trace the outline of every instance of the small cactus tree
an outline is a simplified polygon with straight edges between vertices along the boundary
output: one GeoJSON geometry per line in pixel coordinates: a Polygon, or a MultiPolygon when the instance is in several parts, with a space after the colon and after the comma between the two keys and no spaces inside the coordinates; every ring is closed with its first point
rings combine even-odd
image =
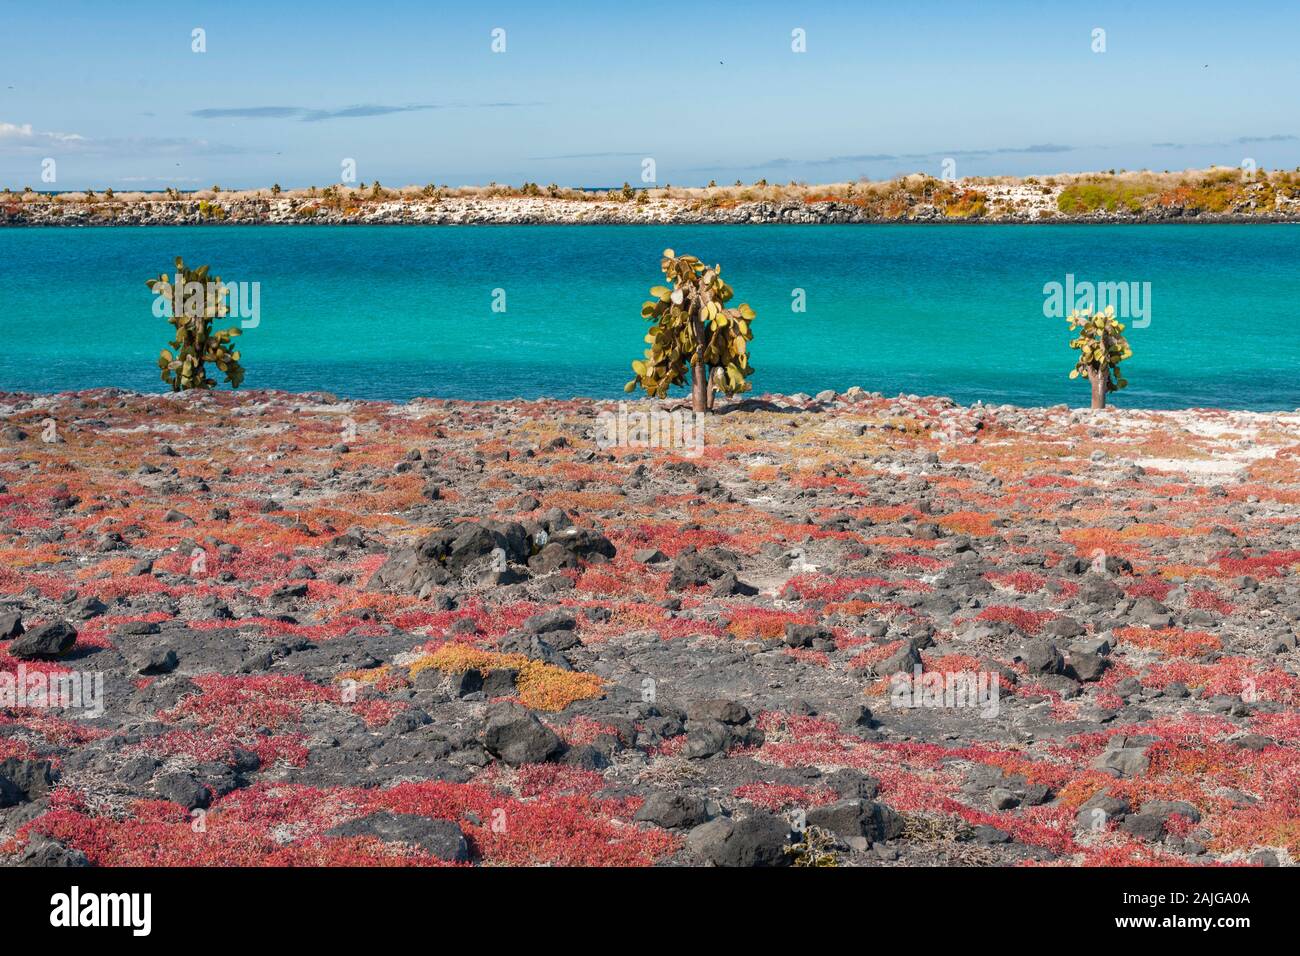
{"type": "Polygon", "coordinates": [[[1079,333],[1070,346],[1080,352],[1076,366],[1070,373],[1071,380],[1086,374],[1091,384],[1092,390],[1091,408],[1098,409],[1106,407],[1106,395],[1128,385],[1119,368],[1120,362],[1132,356],[1132,350],[1123,334],[1124,326],[1115,319],[1113,306],[1095,315],[1089,310],[1072,312],[1068,318],[1071,331],[1079,333]]]}
{"type": "Polygon", "coordinates": [[[650,291],[653,298],[642,305],[642,316],[654,323],[646,336],[645,358],[631,363],[636,377],[625,385],[625,392],[632,393],[639,385],[650,396],[664,398],[670,385],[685,385],[689,367],[693,411],[712,411],[716,388],[730,395],[751,390],[747,379],[754,371],[748,360],[748,344],[752,339],[751,323],[756,314],[746,303],[732,309],[724,305],[733,297],[733,289],[720,279],[720,266],[708,267],[693,255],[677,256],[671,248],[664,252],[660,267],[673,287],[655,286],[650,291]]]}
{"type": "Polygon", "coordinates": [[[173,391],[216,388],[217,382],[207,375],[206,364],[210,362],[216,365],[233,389],[243,382],[244,371],[239,362],[240,353],[232,347],[232,339],[242,332],[236,327],[213,331],[213,320],[226,317],[229,311],[220,277],[208,278],[209,266],[205,265],[196,270],[186,268],[181,257],[176,257],[174,282],[165,272],[157,279],[146,280],[148,287],[156,294],[172,303],[172,314],[168,320],[176,330],[170,349],[162,349],[158,361],[162,380],[170,385],[173,391]]]}

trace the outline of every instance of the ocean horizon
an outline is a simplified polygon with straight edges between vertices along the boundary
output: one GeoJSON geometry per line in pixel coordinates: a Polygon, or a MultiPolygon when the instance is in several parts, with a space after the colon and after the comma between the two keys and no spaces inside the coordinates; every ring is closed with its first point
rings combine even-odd
{"type": "Polygon", "coordinates": [[[16,229],[0,231],[0,390],[44,393],[112,386],[148,392],[167,391],[155,365],[172,329],[155,311],[145,280],[171,270],[175,256],[258,293],[239,344],[248,388],[331,392],[346,398],[403,400],[418,396],[470,399],[618,397],[644,347],[640,305],[661,279],[659,256],[668,247],[720,264],[736,298],[757,311],[752,348],[754,392],[795,393],[848,388],[951,396],[959,402],[1087,405],[1088,387],[1067,377],[1074,360],[1067,323],[1050,312],[1048,286],[1114,283],[1134,292],[1123,320],[1135,355],[1124,365],[1130,386],[1110,397],[1116,407],[1290,410],[1300,407],[1300,337],[1294,333],[1295,302],[1300,301],[1300,230],[1257,225],[1201,225],[1180,229],[1152,225],[966,225],[884,226],[505,225],[488,228],[369,226],[201,226],[16,229]]]}

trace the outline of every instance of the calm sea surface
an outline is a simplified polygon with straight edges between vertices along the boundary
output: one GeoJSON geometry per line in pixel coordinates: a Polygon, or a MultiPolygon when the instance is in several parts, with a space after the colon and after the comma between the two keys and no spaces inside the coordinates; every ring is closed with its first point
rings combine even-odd
{"type": "Polygon", "coordinates": [[[154,313],[145,280],[167,270],[178,253],[191,265],[207,263],[227,282],[260,282],[260,321],[240,338],[247,387],[330,391],[342,396],[399,399],[422,395],[480,399],[619,395],[644,347],[640,304],[661,278],[657,260],[666,246],[723,264],[723,275],[757,312],[753,353],[755,392],[808,392],[859,385],[868,390],[948,395],[960,401],[1087,404],[1087,387],[1066,377],[1073,360],[1066,321],[1044,316],[1044,285],[1053,281],[1150,283],[1149,324],[1128,330],[1135,356],[1126,366],[1130,387],[1112,400],[1120,406],[1164,408],[1207,406],[1268,410],[1300,408],[1300,228],[1293,226],[968,226],[635,226],[365,227],[259,226],[0,229],[0,390],[55,391],[111,385],[149,391],[165,390],[154,363],[172,328],[154,313]]]}

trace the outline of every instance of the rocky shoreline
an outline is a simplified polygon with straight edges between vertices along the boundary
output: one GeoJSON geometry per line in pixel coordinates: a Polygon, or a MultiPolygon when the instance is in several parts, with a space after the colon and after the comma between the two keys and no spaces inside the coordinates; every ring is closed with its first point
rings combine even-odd
{"type": "Polygon", "coordinates": [[[172,188],[163,192],[41,193],[28,189],[0,192],[0,225],[40,226],[246,224],[418,224],[441,225],[547,224],[870,224],[899,223],[1271,223],[1300,221],[1300,172],[1213,168],[1175,173],[1083,173],[1044,177],[940,179],[918,173],[889,180],[814,185],[757,183],[685,188],[659,187],[583,190],[550,185],[416,186],[388,189],[378,183],[229,191],[218,186],[187,194],[172,188]]]}
{"type": "Polygon", "coordinates": [[[990,204],[987,211],[960,215],[923,201],[905,202],[888,216],[854,202],[790,200],[705,204],[697,200],[656,198],[641,202],[604,198],[572,199],[540,197],[471,197],[363,199],[349,205],[325,203],[321,198],[254,196],[166,199],[156,197],[49,202],[0,202],[0,226],[261,225],[523,225],[546,224],[603,225],[870,224],[999,223],[1022,224],[1300,223],[1300,201],[1216,213],[1181,205],[1158,206],[1137,211],[1100,209],[1083,215],[1067,215],[1056,209],[1054,195],[983,187],[990,204]]]}
{"type": "Polygon", "coordinates": [[[1300,748],[1300,550],[1300,414],[959,406],[946,399],[850,391],[736,401],[706,421],[702,449],[598,440],[606,401],[376,403],[269,392],[143,395],[109,389],[47,396],[0,393],[0,862],[12,865],[975,865],[1294,864],[1300,748]],[[16,676],[47,688],[98,674],[101,710],[13,698],[16,676]]]}

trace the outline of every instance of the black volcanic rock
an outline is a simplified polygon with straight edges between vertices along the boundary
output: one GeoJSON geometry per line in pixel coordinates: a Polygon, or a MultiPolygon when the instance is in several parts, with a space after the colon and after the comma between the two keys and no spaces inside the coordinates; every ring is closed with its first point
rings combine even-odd
{"type": "Polygon", "coordinates": [[[518,765],[545,761],[559,752],[562,748],[561,742],[554,732],[541,723],[533,713],[515,703],[505,703],[492,706],[483,735],[483,743],[487,750],[507,764],[518,765]]]}
{"type": "Polygon", "coordinates": [[[22,634],[10,644],[9,653],[13,657],[29,659],[55,659],[69,652],[76,642],[77,632],[70,624],[62,621],[54,621],[39,626],[22,634]]]}
{"type": "Polygon", "coordinates": [[[687,836],[687,847],[695,855],[718,867],[768,867],[789,865],[792,861],[785,849],[792,839],[791,829],[784,819],[772,813],[758,812],[738,821],[725,817],[720,817],[694,828],[687,836]]]}
{"type": "Polygon", "coordinates": [[[385,842],[409,845],[424,851],[441,860],[452,862],[467,862],[470,857],[469,847],[461,828],[453,821],[416,815],[380,812],[339,825],[325,832],[327,836],[336,837],[368,836],[377,838],[385,842]]]}

